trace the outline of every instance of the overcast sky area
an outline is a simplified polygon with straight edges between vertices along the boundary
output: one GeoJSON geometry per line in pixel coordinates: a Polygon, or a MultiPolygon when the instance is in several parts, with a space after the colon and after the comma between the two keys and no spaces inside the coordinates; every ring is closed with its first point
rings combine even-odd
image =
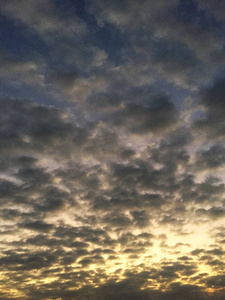
{"type": "Polygon", "coordinates": [[[0,241],[0,299],[42,300],[225,300],[225,69],[225,0],[5,0],[0,0],[0,241]]]}

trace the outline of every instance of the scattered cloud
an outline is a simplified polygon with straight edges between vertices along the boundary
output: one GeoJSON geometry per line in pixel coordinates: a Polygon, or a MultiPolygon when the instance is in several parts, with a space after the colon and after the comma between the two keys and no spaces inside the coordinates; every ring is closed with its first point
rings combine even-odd
{"type": "Polygon", "coordinates": [[[224,300],[224,263],[225,249],[224,220],[225,216],[224,177],[225,150],[223,138],[225,130],[224,121],[224,29],[223,4],[200,0],[192,1],[110,1],[38,1],[0,1],[2,31],[0,35],[3,42],[0,51],[0,84],[1,88],[0,103],[0,218],[1,222],[0,299],[78,299],[94,299],[205,300],[224,300]]]}

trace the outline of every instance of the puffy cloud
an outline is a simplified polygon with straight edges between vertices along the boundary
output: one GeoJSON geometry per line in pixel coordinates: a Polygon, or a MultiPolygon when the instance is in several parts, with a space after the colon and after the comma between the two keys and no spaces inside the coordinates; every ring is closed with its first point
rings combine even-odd
{"type": "Polygon", "coordinates": [[[86,28],[84,23],[80,19],[76,17],[70,18],[63,20],[60,17],[60,15],[52,1],[38,1],[32,0],[28,2],[23,0],[15,1],[16,0],[11,0],[5,3],[1,1],[1,7],[2,11],[11,17],[17,20],[26,24],[30,27],[35,29],[38,33],[46,35],[51,39],[51,34],[61,35],[63,30],[64,36],[68,35],[70,36],[74,34],[78,35],[83,33],[86,28]]]}
{"type": "MultiPolygon", "coordinates": [[[[189,155],[185,147],[191,139],[186,132],[184,137],[179,130],[166,134],[162,124],[157,125],[163,137],[157,146],[144,148],[138,158],[136,147],[127,148],[122,142],[115,130],[121,128],[121,124],[109,129],[110,122],[94,123],[92,128],[88,122],[81,127],[66,111],[40,105],[28,101],[3,99],[1,115],[2,126],[1,131],[2,142],[1,160],[6,174],[0,185],[1,196],[3,205],[0,215],[2,219],[7,221],[2,231],[6,236],[6,251],[2,259],[2,267],[5,272],[21,272],[22,276],[35,270],[41,270],[43,278],[63,278],[64,272],[59,266],[68,267],[67,280],[73,278],[75,272],[70,269],[75,267],[78,285],[93,284],[93,279],[99,284],[104,277],[104,284],[111,280],[109,274],[111,266],[120,267],[124,277],[138,285],[133,294],[141,295],[139,289],[151,280],[153,286],[158,282],[162,286],[170,284],[175,280],[182,280],[188,276],[199,276],[194,260],[186,259],[185,252],[178,251],[180,257],[179,262],[156,263],[158,270],[150,270],[144,266],[135,267],[135,262],[150,253],[156,257],[155,246],[161,242],[155,231],[154,227],[166,226],[183,237],[187,226],[193,216],[192,225],[205,218],[218,221],[224,217],[223,203],[217,199],[223,193],[224,185],[215,178],[209,178],[200,183],[196,182],[193,174],[187,175],[185,169],[192,170],[189,165],[189,155]],[[15,230],[19,231],[17,240],[9,242],[15,230]],[[19,249],[17,253],[12,253],[10,249],[15,246],[19,249]],[[198,205],[194,210],[189,207],[190,202],[198,205]],[[91,266],[95,266],[92,274],[87,270],[91,266]],[[98,272],[104,265],[105,271],[98,272]],[[38,249],[33,253],[33,247],[38,249]],[[83,271],[87,272],[84,277],[83,271]]],[[[161,102],[160,109],[173,109],[173,105],[165,99],[158,103],[156,97],[150,104],[150,115],[158,121],[158,106],[161,102]]],[[[37,288],[26,287],[27,295],[38,293],[42,289],[47,295],[52,290],[54,283],[47,285],[39,284],[37,288]]],[[[218,268],[223,262],[219,259],[199,259],[212,268],[218,268]]],[[[63,298],[72,285],[63,280],[61,287],[57,291],[63,298]]],[[[220,253],[214,249],[203,253],[211,257],[220,253]]],[[[191,245],[186,246],[180,243],[181,250],[186,247],[191,251],[191,245]]],[[[113,276],[118,281],[121,275],[119,271],[113,276]]],[[[16,282],[16,275],[13,273],[12,278],[16,282]]],[[[173,245],[167,246],[169,250],[173,249],[173,245]]],[[[24,278],[24,287],[28,284],[24,278]]],[[[123,295],[128,295],[125,288],[123,295]]],[[[133,110],[131,116],[137,114],[133,110]]]]}
{"type": "Polygon", "coordinates": [[[33,221],[20,224],[21,227],[27,229],[38,231],[47,231],[51,229],[52,228],[51,224],[46,223],[40,220],[36,220],[38,221],[31,222],[33,221]]]}
{"type": "Polygon", "coordinates": [[[130,28],[142,26],[139,22],[146,22],[147,17],[150,13],[154,18],[154,14],[160,13],[162,9],[164,12],[169,8],[167,7],[177,3],[177,0],[173,1],[168,5],[167,1],[162,0],[157,2],[157,4],[144,0],[139,4],[132,0],[132,4],[128,1],[124,1],[122,4],[120,1],[116,1],[107,6],[107,1],[90,1],[91,5],[87,8],[95,14],[98,21],[101,26],[104,21],[112,23],[122,27],[126,27],[133,26],[130,28]],[[137,16],[138,13],[138,18],[137,16]]]}
{"type": "Polygon", "coordinates": [[[224,221],[225,211],[223,166],[224,162],[224,79],[211,83],[212,78],[222,78],[224,19],[212,1],[191,1],[88,1],[72,3],[72,1],[10,1],[0,2],[3,28],[11,38],[4,40],[0,56],[2,60],[1,84],[4,96],[0,101],[0,187],[1,253],[0,264],[1,278],[0,299],[43,299],[47,298],[76,299],[142,299],[157,300],[173,299],[195,300],[224,299],[223,273],[225,249],[224,221]],[[28,100],[23,100],[26,93],[28,100]]]}
{"type": "Polygon", "coordinates": [[[13,85],[24,84],[30,85],[39,88],[44,87],[44,76],[41,69],[36,63],[32,61],[28,61],[16,60],[9,57],[4,58],[3,54],[1,65],[1,73],[0,75],[1,77],[11,81],[13,85]]]}
{"type": "Polygon", "coordinates": [[[208,79],[204,75],[204,70],[215,72],[214,63],[220,57],[223,62],[223,52],[221,49],[222,40],[221,29],[216,23],[211,13],[215,6],[208,3],[205,5],[200,2],[199,7],[195,1],[169,1],[158,1],[157,4],[150,1],[143,0],[139,3],[125,1],[122,3],[116,1],[112,4],[108,5],[107,1],[90,1],[91,5],[87,8],[96,18],[101,27],[109,23],[118,28],[121,32],[123,37],[129,41],[136,55],[140,55],[140,60],[136,64],[141,64],[143,69],[145,65],[153,66],[155,74],[160,74],[168,81],[174,82],[178,85],[195,88],[197,82],[203,82],[208,79]]]}
{"type": "Polygon", "coordinates": [[[174,105],[166,98],[162,97],[156,98],[147,106],[143,106],[139,104],[131,104],[129,103],[124,105],[121,110],[115,113],[115,121],[117,125],[121,125],[130,128],[131,132],[135,134],[144,134],[150,132],[156,132],[164,131],[175,125],[177,120],[177,116],[176,111],[174,105]]]}
{"type": "Polygon", "coordinates": [[[208,9],[218,20],[224,20],[224,14],[222,13],[225,7],[223,2],[220,2],[216,3],[212,1],[208,0],[207,1],[197,0],[198,3],[200,7],[204,9],[208,9]]]}
{"type": "Polygon", "coordinates": [[[215,144],[208,150],[201,151],[198,158],[197,163],[201,169],[211,169],[218,168],[223,166],[225,161],[225,150],[223,146],[218,144],[219,145],[215,144]]]}
{"type": "Polygon", "coordinates": [[[202,98],[201,103],[204,108],[206,111],[206,117],[202,120],[200,120],[196,122],[196,126],[204,130],[205,130],[206,134],[210,136],[211,137],[223,137],[224,133],[224,122],[225,100],[225,90],[224,86],[225,80],[223,79],[222,79],[214,83],[214,85],[206,89],[202,92],[202,98]]]}

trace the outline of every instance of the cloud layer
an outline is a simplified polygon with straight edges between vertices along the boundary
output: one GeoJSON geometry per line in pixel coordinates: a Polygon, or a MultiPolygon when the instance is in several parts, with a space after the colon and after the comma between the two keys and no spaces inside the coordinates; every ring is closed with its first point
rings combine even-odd
{"type": "Polygon", "coordinates": [[[225,85],[224,72],[224,17],[219,8],[211,1],[132,1],[82,1],[78,3],[53,1],[11,1],[0,1],[3,29],[3,44],[0,50],[1,67],[0,82],[0,195],[1,243],[0,270],[1,274],[0,299],[103,299],[196,300],[224,300],[225,211],[224,182],[225,147],[224,142],[225,85]]]}

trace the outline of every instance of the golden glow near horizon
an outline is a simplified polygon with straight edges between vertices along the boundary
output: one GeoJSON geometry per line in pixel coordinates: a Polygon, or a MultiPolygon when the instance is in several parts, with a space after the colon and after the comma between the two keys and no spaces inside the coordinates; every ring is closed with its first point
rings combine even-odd
{"type": "MultiPolygon", "coordinates": [[[[69,269],[78,274],[81,270],[90,274],[89,278],[84,281],[76,277],[76,286],[68,288],[69,291],[76,291],[88,284],[96,288],[107,283],[110,278],[117,282],[124,281],[127,277],[126,271],[133,273],[133,275],[145,272],[159,273],[156,278],[150,278],[145,280],[140,287],[142,290],[149,289],[160,289],[165,291],[169,288],[170,282],[164,281],[163,277],[167,269],[171,268],[172,273],[174,264],[178,264],[173,282],[182,282],[182,284],[190,284],[197,283],[204,288],[204,283],[198,281],[198,275],[205,274],[210,277],[219,275],[218,270],[213,264],[209,265],[209,258],[205,253],[205,259],[199,260],[198,256],[194,256],[190,257],[190,253],[198,248],[200,253],[213,251],[215,239],[213,235],[214,228],[222,228],[224,223],[222,218],[214,219],[202,218],[201,214],[203,209],[202,204],[187,204],[185,218],[179,211],[175,222],[159,223],[163,216],[167,218],[170,213],[171,209],[176,208],[176,203],[172,201],[164,207],[164,212],[154,209],[146,210],[150,217],[150,225],[141,227],[135,227],[131,224],[118,232],[116,223],[113,227],[105,229],[105,224],[101,222],[102,215],[94,215],[89,205],[85,205],[85,200],[76,197],[76,208],[67,204],[59,210],[47,214],[43,222],[54,224],[59,227],[63,224],[63,226],[76,229],[82,227],[89,228],[88,224],[85,224],[83,220],[88,220],[94,216],[100,223],[96,223],[91,230],[99,230],[106,231],[110,240],[115,241],[112,247],[107,247],[108,253],[101,252],[102,247],[94,242],[88,240],[86,249],[88,252],[81,255],[79,260],[75,259],[69,263],[69,269]],[[192,272],[184,269],[190,265],[195,265],[192,272]],[[90,258],[85,261],[86,253],[93,253],[90,258]],[[125,236],[125,245],[119,241],[124,234],[125,236]],[[98,275],[95,274],[104,274],[104,278],[98,275]],[[201,212],[196,217],[196,211],[201,212]],[[101,255],[98,255],[100,249],[101,255]],[[185,260],[185,264],[181,263],[185,260]]],[[[45,275],[39,272],[33,277],[27,278],[24,286],[29,286],[33,285],[38,286],[55,284],[60,278],[66,275],[67,271],[62,265],[57,263],[45,275]]],[[[18,230],[16,236],[13,231],[9,231],[3,240],[2,250],[13,251],[14,246],[9,246],[17,241],[19,242],[24,239],[24,232],[27,240],[33,237],[33,230],[28,228],[18,230]]],[[[10,288],[8,292],[12,297],[22,297],[25,295],[16,288],[10,288]]],[[[35,252],[36,246],[28,245],[19,252],[23,255],[27,250],[35,252]]],[[[103,174],[100,179],[103,185],[102,189],[107,191],[107,180],[103,174]]],[[[64,187],[60,180],[54,183],[57,183],[62,192],[68,192],[68,188],[64,187]]],[[[74,249],[66,245],[60,248],[66,253],[70,253],[74,249]]],[[[39,245],[41,251],[48,251],[51,244],[39,245]]],[[[124,213],[124,217],[130,220],[132,216],[128,208],[124,213]]],[[[3,225],[10,228],[15,224],[13,220],[10,220],[3,225]]],[[[76,242],[82,244],[83,238],[78,233],[78,237],[74,236],[76,242]]],[[[7,280],[9,274],[2,272],[1,281],[7,280]]],[[[40,197],[39,193],[33,193],[33,202],[40,197]]],[[[224,250],[223,244],[217,252],[222,254],[224,250]]],[[[207,288],[208,292],[212,293],[216,288],[207,288]]],[[[67,284],[67,280],[61,279],[61,284],[67,284]]],[[[203,208],[209,210],[211,206],[209,204],[203,208]]],[[[61,236],[53,242],[60,242],[61,236]]],[[[21,208],[15,204],[14,209],[21,208]]],[[[30,213],[25,208],[24,213],[30,213]]],[[[142,191],[143,195],[147,191],[142,191]]],[[[51,229],[48,234],[52,232],[51,229]]]]}
{"type": "MultiPolygon", "coordinates": [[[[78,290],[87,284],[97,287],[108,282],[108,278],[113,278],[117,282],[126,279],[125,270],[130,270],[135,274],[143,271],[150,272],[152,268],[159,271],[162,266],[171,266],[176,262],[182,263],[182,257],[189,257],[190,252],[196,249],[208,249],[212,246],[214,239],[209,235],[213,232],[207,223],[197,224],[189,222],[186,226],[183,226],[183,230],[186,234],[177,232],[177,228],[168,224],[158,226],[155,219],[155,224],[143,229],[139,229],[133,230],[132,234],[140,237],[130,246],[135,248],[135,242],[143,242],[149,241],[145,237],[141,237],[141,233],[150,233],[154,236],[149,239],[153,242],[143,248],[145,249],[135,254],[135,249],[124,252],[124,247],[119,244],[109,249],[114,251],[114,257],[110,258],[110,254],[102,254],[100,261],[98,258],[89,263],[82,266],[82,272],[87,272],[92,274],[87,281],[79,283],[74,287],[68,290],[78,290]],[[100,271],[104,273],[105,278],[100,278],[96,281],[95,275],[100,271]]],[[[181,280],[183,284],[190,284],[196,281],[195,277],[204,273],[210,276],[216,276],[218,271],[214,269],[203,260],[199,261],[197,257],[191,259],[191,263],[196,264],[196,270],[192,273],[188,274],[184,274],[182,268],[177,270],[177,275],[180,277],[173,282],[178,282],[181,280]]],[[[44,278],[42,274],[37,275],[37,279],[27,279],[26,286],[33,285],[41,286],[43,284],[53,284],[58,281],[59,277],[66,274],[66,270],[63,270],[62,266],[56,264],[54,268],[49,269],[55,276],[47,273],[44,278]],[[61,268],[58,272],[57,268],[61,268]]],[[[60,211],[60,217],[56,212],[47,220],[51,223],[62,223],[78,228],[82,224],[73,220],[70,210],[60,211]]],[[[167,283],[160,283],[159,278],[150,278],[141,285],[141,289],[160,289],[164,290],[168,288],[167,283]]],[[[70,267],[73,271],[79,273],[81,266],[79,262],[71,262],[70,267]]],[[[110,229],[108,233],[113,240],[118,239],[121,235],[110,229]]],[[[89,253],[94,252],[99,249],[96,245],[88,242],[89,246],[87,249],[89,253]]],[[[17,289],[9,289],[10,297],[23,296],[21,293],[17,293],[17,289]]],[[[218,228],[223,225],[223,221],[219,220],[216,222],[212,222],[212,225],[218,228]]],[[[6,238],[7,243],[11,243],[15,238],[14,234],[6,238]]],[[[65,253],[70,252],[72,247],[64,247],[65,253]]],[[[32,233],[29,229],[27,231],[26,239],[32,233]]],[[[4,273],[0,280],[8,277],[4,273]]],[[[66,284],[67,280],[61,280],[61,284],[66,284]]],[[[50,248],[43,246],[44,251],[50,248]]],[[[213,288],[207,290],[212,293],[213,288]]],[[[82,238],[77,241],[82,243],[82,238]]],[[[87,208],[86,214],[90,213],[87,208]]],[[[83,214],[86,212],[83,209],[83,214]]],[[[30,250],[33,248],[29,246],[30,250]]]]}

